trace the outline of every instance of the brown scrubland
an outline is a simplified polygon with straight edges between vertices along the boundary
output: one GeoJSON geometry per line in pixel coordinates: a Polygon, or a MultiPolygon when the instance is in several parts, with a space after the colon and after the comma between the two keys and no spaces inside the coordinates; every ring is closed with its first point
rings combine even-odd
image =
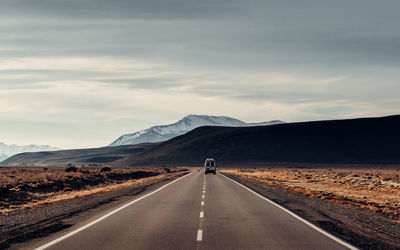
{"type": "Polygon", "coordinates": [[[188,170],[184,168],[149,168],[141,169],[135,168],[81,167],[70,166],[65,168],[37,167],[0,167],[0,213],[7,214],[13,211],[23,209],[29,209],[33,207],[89,195],[102,192],[107,192],[118,189],[143,185],[155,182],[178,175],[188,170]]]}
{"type": "Polygon", "coordinates": [[[292,192],[311,197],[322,199],[333,203],[345,205],[352,205],[379,213],[388,217],[395,222],[400,223],[400,170],[378,169],[301,169],[279,168],[272,168],[252,169],[249,168],[245,169],[227,169],[222,172],[237,176],[254,181],[271,185],[276,185],[292,192]]]}

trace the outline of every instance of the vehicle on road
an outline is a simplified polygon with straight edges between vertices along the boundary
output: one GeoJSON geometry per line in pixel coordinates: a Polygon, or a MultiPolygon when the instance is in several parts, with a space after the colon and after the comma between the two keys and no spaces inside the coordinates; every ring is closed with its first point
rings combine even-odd
{"type": "Polygon", "coordinates": [[[207,159],[206,159],[204,164],[205,174],[209,173],[213,173],[214,175],[216,174],[216,170],[217,166],[215,160],[211,158],[207,159]]]}

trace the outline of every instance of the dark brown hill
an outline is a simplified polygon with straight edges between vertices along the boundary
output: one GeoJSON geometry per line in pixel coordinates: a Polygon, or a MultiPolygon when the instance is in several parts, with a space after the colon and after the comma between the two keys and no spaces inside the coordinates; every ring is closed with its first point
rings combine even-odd
{"type": "Polygon", "coordinates": [[[278,163],[354,164],[400,164],[400,115],[386,117],[323,121],[284,124],[268,126],[236,128],[228,127],[202,127],[158,145],[151,149],[113,162],[113,164],[121,166],[150,165],[201,165],[204,160],[209,157],[216,158],[217,162],[221,164],[278,163]]]}
{"type": "Polygon", "coordinates": [[[64,166],[68,164],[101,164],[108,163],[112,161],[136,154],[149,149],[157,144],[147,143],[143,143],[143,144],[109,147],[82,149],[61,150],[57,151],[50,151],[26,153],[22,153],[12,156],[1,163],[2,165],[15,166],[64,166]]]}

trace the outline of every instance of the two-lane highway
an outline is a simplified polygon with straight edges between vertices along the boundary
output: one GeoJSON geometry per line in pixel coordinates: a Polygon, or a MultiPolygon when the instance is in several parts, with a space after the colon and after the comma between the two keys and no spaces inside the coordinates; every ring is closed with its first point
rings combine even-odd
{"type": "Polygon", "coordinates": [[[211,174],[205,175],[201,172],[194,172],[156,190],[142,194],[130,202],[86,224],[49,237],[32,247],[39,249],[347,249],[351,246],[328,234],[310,225],[281,208],[226,177],[220,174],[215,175],[211,174]]]}

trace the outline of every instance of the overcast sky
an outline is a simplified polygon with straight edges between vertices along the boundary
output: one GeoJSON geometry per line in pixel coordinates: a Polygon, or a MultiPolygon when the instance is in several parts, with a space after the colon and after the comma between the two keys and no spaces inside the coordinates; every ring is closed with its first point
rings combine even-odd
{"type": "Polygon", "coordinates": [[[292,0],[223,0],[172,0],[0,0],[0,142],[20,144],[46,144],[62,148],[96,147],[109,144],[120,135],[155,125],[172,123],[189,114],[225,115],[249,122],[273,120],[300,121],[400,114],[400,0],[292,0]]]}

